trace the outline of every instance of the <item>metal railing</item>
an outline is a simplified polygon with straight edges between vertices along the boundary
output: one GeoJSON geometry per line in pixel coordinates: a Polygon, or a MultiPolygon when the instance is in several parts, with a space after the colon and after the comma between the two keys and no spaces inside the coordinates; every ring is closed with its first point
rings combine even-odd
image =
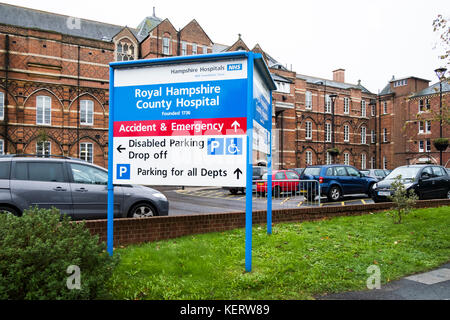
{"type": "MultiPolygon", "coordinates": [[[[296,208],[308,206],[320,206],[321,202],[320,195],[320,183],[316,180],[272,180],[272,209],[296,208]]],[[[254,202],[258,203],[267,200],[267,180],[255,180],[253,183],[253,192],[254,202]]]]}

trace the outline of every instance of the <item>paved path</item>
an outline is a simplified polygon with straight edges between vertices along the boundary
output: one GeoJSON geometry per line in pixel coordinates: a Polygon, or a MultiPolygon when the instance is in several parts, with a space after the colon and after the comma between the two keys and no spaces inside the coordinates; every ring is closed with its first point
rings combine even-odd
{"type": "Polygon", "coordinates": [[[325,300],[450,300],[450,262],[437,269],[432,271],[406,277],[400,280],[394,281],[381,287],[381,289],[377,289],[354,292],[349,292],[329,295],[315,298],[325,300]]]}

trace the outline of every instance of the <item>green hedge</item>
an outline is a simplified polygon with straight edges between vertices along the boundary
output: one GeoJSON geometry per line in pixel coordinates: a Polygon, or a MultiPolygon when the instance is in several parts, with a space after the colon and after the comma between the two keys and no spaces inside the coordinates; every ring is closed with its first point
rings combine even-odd
{"type": "Polygon", "coordinates": [[[106,253],[104,244],[99,243],[98,236],[92,236],[84,223],[72,223],[68,217],[62,217],[57,209],[48,210],[33,208],[25,211],[20,218],[8,213],[0,213],[0,299],[12,299],[16,300],[29,299],[94,299],[100,297],[104,292],[104,285],[111,275],[117,262],[116,257],[112,258],[106,253]],[[68,270],[69,266],[78,266],[80,273],[79,282],[74,279],[76,275],[72,269],[68,270]],[[73,284],[80,284],[80,288],[73,288],[73,284]]]}

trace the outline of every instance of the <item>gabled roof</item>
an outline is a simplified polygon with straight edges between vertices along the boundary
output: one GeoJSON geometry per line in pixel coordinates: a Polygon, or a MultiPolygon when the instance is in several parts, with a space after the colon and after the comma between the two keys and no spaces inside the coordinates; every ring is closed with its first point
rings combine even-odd
{"type": "MultiPolygon", "coordinates": [[[[65,15],[47,12],[29,8],[0,3],[0,24],[16,26],[20,27],[53,32],[79,37],[110,42],[114,36],[120,32],[125,27],[121,26],[79,18],[75,18],[65,15]]],[[[132,33],[139,39],[137,29],[129,28],[132,33]]]]}
{"type": "Polygon", "coordinates": [[[214,43],[208,35],[201,26],[196,20],[197,19],[195,19],[191,20],[186,26],[184,26],[180,31],[181,34],[185,28],[192,24],[197,25],[200,29],[206,36],[213,45],[214,43]]]}

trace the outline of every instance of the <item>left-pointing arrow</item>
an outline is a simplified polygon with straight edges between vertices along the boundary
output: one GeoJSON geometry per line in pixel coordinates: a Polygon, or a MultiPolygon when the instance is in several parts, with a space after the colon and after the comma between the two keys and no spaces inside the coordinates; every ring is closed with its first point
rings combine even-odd
{"type": "Polygon", "coordinates": [[[120,153],[123,151],[121,150],[126,150],[126,148],[121,146],[120,144],[117,149],[119,152],[120,153]]]}

